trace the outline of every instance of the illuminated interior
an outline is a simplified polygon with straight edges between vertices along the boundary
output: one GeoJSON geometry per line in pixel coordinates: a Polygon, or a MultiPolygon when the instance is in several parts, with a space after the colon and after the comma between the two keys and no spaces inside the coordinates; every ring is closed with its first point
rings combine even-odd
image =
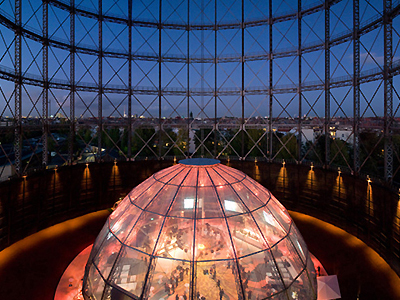
{"type": "Polygon", "coordinates": [[[121,202],[108,219],[96,240],[85,270],[83,293],[85,299],[270,299],[316,299],[316,273],[306,245],[287,211],[268,190],[240,171],[226,166],[213,159],[187,159],[173,166],[158,172],[132,190],[121,202]]]}

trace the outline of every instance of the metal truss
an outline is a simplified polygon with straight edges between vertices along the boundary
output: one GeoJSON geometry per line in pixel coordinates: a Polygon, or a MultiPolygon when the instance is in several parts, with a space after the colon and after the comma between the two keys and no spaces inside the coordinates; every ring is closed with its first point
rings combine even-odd
{"type": "Polygon", "coordinates": [[[14,84],[12,92],[0,97],[5,108],[11,107],[13,125],[0,126],[0,134],[14,130],[13,150],[1,150],[5,162],[13,164],[17,175],[22,176],[27,171],[56,164],[69,164],[92,161],[151,159],[200,156],[246,160],[291,161],[297,163],[316,164],[329,168],[340,167],[356,174],[372,172],[390,182],[399,175],[400,159],[393,137],[399,130],[396,121],[399,94],[395,76],[400,74],[398,30],[391,24],[400,14],[399,1],[383,0],[383,9],[377,9],[370,0],[327,0],[308,4],[301,0],[272,1],[250,0],[185,0],[179,1],[163,0],[91,1],[59,0],[5,0],[0,5],[0,23],[2,34],[12,36],[8,42],[4,38],[4,55],[0,55],[0,90],[5,92],[8,81],[14,84]],[[343,138],[331,138],[332,130],[339,130],[338,121],[351,127],[351,134],[343,138]],[[372,143],[366,142],[364,135],[366,131],[377,138],[372,143]],[[352,15],[352,25],[342,21],[349,10],[352,15]],[[371,116],[379,120],[371,127],[366,120],[371,116]],[[376,101],[382,101],[383,111],[377,109],[376,101]],[[378,43],[383,43],[383,50],[379,50],[378,43]],[[307,132],[314,129],[313,137],[307,132]],[[33,120],[36,113],[40,121],[33,120]]]}

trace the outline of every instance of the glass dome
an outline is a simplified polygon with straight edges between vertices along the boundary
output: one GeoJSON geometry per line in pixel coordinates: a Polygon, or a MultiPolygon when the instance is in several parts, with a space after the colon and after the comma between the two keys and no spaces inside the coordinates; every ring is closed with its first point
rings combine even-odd
{"type": "Polygon", "coordinates": [[[316,299],[316,279],[315,270],[305,243],[287,211],[268,190],[242,172],[224,165],[213,159],[188,159],[158,172],[132,190],[111,214],[96,240],[85,270],[83,292],[85,299],[225,299],[316,299]]]}

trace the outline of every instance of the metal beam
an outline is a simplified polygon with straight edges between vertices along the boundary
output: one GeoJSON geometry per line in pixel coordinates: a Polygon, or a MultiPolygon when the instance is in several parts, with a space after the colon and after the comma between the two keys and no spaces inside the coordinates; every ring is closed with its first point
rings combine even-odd
{"type": "Polygon", "coordinates": [[[163,59],[162,54],[162,27],[163,29],[162,22],[162,0],[159,0],[159,28],[158,26],[159,34],[159,49],[158,58],[159,62],[158,91],[158,103],[159,107],[158,122],[159,129],[158,140],[158,150],[159,159],[161,159],[162,155],[162,101],[162,63],[163,59]]]}
{"type": "Polygon", "coordinates": [[[273,35],[272,8],[272,4],[273,0],[269,0],[269,25],[268,23],[269,29],[269,92],[269,143],[269,147],[268,151],[269,155],[269,159],[271,162],[272,158],[272,154],[273,150],[272,148],[273,130],[272,124],[273,112],[272,113],[273,105],[273,92],[272,94],[273,86],[273,35]]]}
{"type": "Polygon", "coordinates": [[[42,165],[45,169],[48,163],[48,142],[49,132],[48,128],[49,108],[48,96],[49,92],[48,71],[48,1],[42,1],[43,15],[43,29],[43,41],[42,45],[43,79],[44,84],[42,94],[42,140],[43,145],[42,160],[42,165]]]}
{"type": "Polygon", "coordinates": [[[241,83],[241,106],[242,104],[241,113],[241,131],[242,129],[241,136],[241,158],[239,159],[244,159],[245,157],[245,150],[244,146],[245,142],[245,130],[244,126],[245,120],[244,114],[245,106],[245,61],[244,57],[245,53],[245,34],[244,13],[244,0],[242,0],[241,3],[241,41],[242,45],[241,48],[241,70],[242,74],[241,83]]]}
{"type": "Polygon", "coordinates": [[[129,161],[132,157],[132,92],[132,37],[132,11],[133,7],[132,2],[134,0],[128,0],[128,44],[129,42],[128,49],[129,54],[128,61],[128,152],[127,154],[129,161]]]}
{"type": "Polygon", "coordinates": [[[353,171],[356,176],[359,172],[360,164],[360,154],[359,135],[360,127],[359,129],[360,119],[360,88],[359,84],[360,70],[360,48],[359,27],[360,23],[359,14],[359,0],[353,0],[353,141],[354,153],[353,151],[354,162],[353,171]]]}
{"type": "Polygon", "coordinates": [[[302,5],[302,1],[298,0],[298,17],[297,15],[298,31],[298,113],[297,134],[298,132],[297,139],[297,150],[298,152],[297,157],[297,161],[300,162],[301,160],[302,133],[302,10],[301,12],[302,5]]]}
{"type": "Polygon", "coordinates": [[[384,10],[383,14],[384,24],[384,70],[383,68],[384,76],[384,174],[386,181],[391,181],[393,174],[393,149],[392,136],[393,112],[393,79],[390,73],[393,58],[392,43],[392,17],[389,15],[392,10],[392,0],[384,0],[384,10]]]}
{"type": "Polygon", "coordinates": [[[102,13],[103,15],[102,8],[102,0],[98,0],[98,36],[99,34],[98,41],[98,128],[97,132],[98,136],[98,146],[97,159],[100,163],[102,160],[102,155],[101,151],[102,147],[102,143],[103,121],[102,109],[103,95],[103,67],[102,69],[103,63],[103,37],[102,32],[103,34],[102,26],[103,20],[102,13]]]}
{"type": "Polygon", "coordinates": [[[328,1],[325,1],[325,80],[324,92],[325,96],[325,118],[324,122],[325,144],[325,156],[324,160],[325,168],[329,167],[330,159],[330,133],[329,129],[330,123],[330,5],[328,1]]]}
{"type": "Polygon", "coordinates": [[[70,83],[70,121],[69,144],[69,155],[68,155],[70,163],[72,164],[74,157],[74,152],[75,132],[76,128],[75,127],[76,123],[75,118],[75,88],[76,90],[75,81],[75,23],[75,13],[74,9],[75,5],[75,0],[70,0],[71,9],[69,13],[70,23],[70,42],[71,50],[69,55],[70,61],[70,80],[69,85],[70,83]]]}
{"type": "Polygon", "coordinates": [[[22,11],[21,0],[15,0],[15,23],[16,25],[14,35],[15,33],[15,41],[14,56],[15,62],[14,66],[15,76],[15,89],[14,93],[15,101],[15,140],[14,144],[15,162],[15,171],[17,176],[22,176],[22,163],[21,159],[22,151],[22,58],[21,60],[22,52],[21,40],[22,38],[21,31],[22,21],[21,17],[22,15],[22,11]]]}

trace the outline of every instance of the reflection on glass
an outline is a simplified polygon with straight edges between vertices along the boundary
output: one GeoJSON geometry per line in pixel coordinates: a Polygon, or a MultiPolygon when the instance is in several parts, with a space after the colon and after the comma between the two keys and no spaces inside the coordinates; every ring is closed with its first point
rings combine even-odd
{"type": "Polygon", "coordinates": [[[299,299],[316,300],[316,275],[306,245],[286,210],[269,191],[240,171],[218,164],[197,166],[178,164],[154,175],[132,191],[110,216],[94,245],[85,273],[84,292],[86,299],[150,299],[159,300],[194,299],[198,300],[233,299],[249,300],[264,299],[299,299]]]}

